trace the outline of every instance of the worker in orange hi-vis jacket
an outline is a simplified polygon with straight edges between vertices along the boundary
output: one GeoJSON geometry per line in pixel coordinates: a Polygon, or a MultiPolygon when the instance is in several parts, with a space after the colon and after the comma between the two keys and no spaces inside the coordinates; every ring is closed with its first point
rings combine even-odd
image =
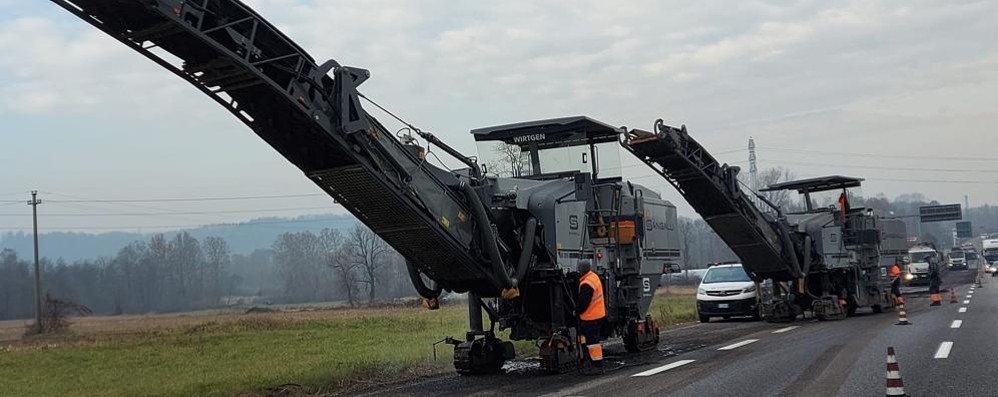
{"type": "Polygon", "coordinates": [[[900,264],[896,260],[890,268],[889,273],[891,280],[891,294],[894,295],[894,299],[896,304],[900,302],[902,295],[900,290],[902,273],[900,264]]]}
{"type": "Polygon", "coordinates": [[[580,328],[583,335],[588,354],[594,369],[602,370],[603,364],[603,355],[601,343],[601,322],[605,319],[606,315],[602,282],[597,274],[592,271],[590,262],[586,260],[579,260],[577,270],[580,275],[579,288],[579,298],[576,311],[580,321],[580,328]]]}
{"type": "Polygon", "coordinates": [[[938,261],[934,258],[929,258],[929,264],[930,282],[929,289],[931,301],[930,306],[941,306],[941,301],[940,290],[942,281],[940,275],[938,261]]]}

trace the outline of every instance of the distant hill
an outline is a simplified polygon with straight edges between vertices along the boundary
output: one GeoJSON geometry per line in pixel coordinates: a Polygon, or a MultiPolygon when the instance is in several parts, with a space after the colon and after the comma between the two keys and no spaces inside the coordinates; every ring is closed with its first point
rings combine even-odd
{"type": "MultiPolygon", "coordinates": [[[[325,228],[338,229],[345,232],[354,227],[357,221],[352,215],[309,215],[292,218],[283,218],[275,217],[254,219],[245,223],[209,225],[191,229],[182,229],[200,240],[206,237],[222,237],[227,241],[233,254],[248,254],[257,249],[270,247],[278,235],[283,233],[308,231],[317,232],[325,228]]],[[[169,238],[182,230],[144,233],[112,232],[95,234],[67,232],[47,232],[39,235],[40,256],[53,259],[62,258],[70,262],[83,259],[91,259],[103,256],[113,256],[124,246],[135,240],[147,240],[153,235],[162,233],[169,238]]],[[[14,250],[22,257],[31,257],[33,250],[33,242],[31,233],[16,232],[0,233],[0,249],[9,248],[14,250]]]]}

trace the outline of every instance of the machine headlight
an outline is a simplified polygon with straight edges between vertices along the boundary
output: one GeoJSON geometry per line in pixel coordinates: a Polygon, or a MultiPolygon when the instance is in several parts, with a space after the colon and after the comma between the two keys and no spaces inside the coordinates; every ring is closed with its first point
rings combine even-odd
{"type": "Polygon", "coordinates": [[[757,287],[755,285],[751,285],[753,286],[748,287],[743,290],[743,293],[750,293],[756,291],[757,287]]]}
{"type": "Polygon", "coordinates": [[[913,279],[914,277],[915,276],[910,273],[906,273],[904,276],[904,280],[909,281],[913,279]]]}
{"type": "Polygon", "coordinates": [[[704,295],[706,294],[706,290],[703,288],[698,288],[697,292],[700,294],[704,295]]]}

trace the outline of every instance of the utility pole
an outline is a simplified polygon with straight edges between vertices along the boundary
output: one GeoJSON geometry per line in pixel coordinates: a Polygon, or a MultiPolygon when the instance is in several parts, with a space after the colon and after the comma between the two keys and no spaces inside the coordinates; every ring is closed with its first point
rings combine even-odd
{"type": "Polygon", "coordinates": [[[753,137],[751,135],[748,143],[749,157],[749,163],[750,183],[752,189],[756,189],[757,165],[756,160],[755,145],[753,137]]]}
{"type": "Polygon", "coordinates": [[[38,235],[37,206],[42,203],[37,198],[37,191],[31,191],[32,199],[27,204],[32,206],[33,216],[34,242],[34,270],[35,292],[35,326],[36,332],[40,334],[42,331],[42,309],[41,286],[39,252],[38,235]]]}

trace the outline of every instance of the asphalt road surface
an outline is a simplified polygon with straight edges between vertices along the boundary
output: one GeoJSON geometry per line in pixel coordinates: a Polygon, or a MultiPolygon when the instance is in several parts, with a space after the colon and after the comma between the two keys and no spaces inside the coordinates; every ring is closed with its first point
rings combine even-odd
{"type": "Polygon", "coordinates": [[[620,344],[607,346],[606,355],[608,370],[604,375],[587,376],[574,373],[547,376],[539,370],[535,359],[507,363],[505,374],[467,377],[451,374],[370,389],[366,395],[403,396],[500,396],[509,395],[574,396],[858,396],[884,395],[886,388],[886,353],[889,346],[894,347],[907,394],[913,396],[948,395],[995,395],[995,382],[990,375],[998,348],[998,278],[983,277],[983,288],[974,288],[975,270],[949,272],[944,277],[943,288],[956,288],[959,303],[951,304],[949,294],[944,294],[942,306],[932,308],[925,288],[906,288],[909,326],[898,325],[898,312],[875,314],[862,312],[844,321],[800,320],[790,325],[734,320],[695,325],[665,332],[658,350],[639,354],[627,354],[620,344]]]}

